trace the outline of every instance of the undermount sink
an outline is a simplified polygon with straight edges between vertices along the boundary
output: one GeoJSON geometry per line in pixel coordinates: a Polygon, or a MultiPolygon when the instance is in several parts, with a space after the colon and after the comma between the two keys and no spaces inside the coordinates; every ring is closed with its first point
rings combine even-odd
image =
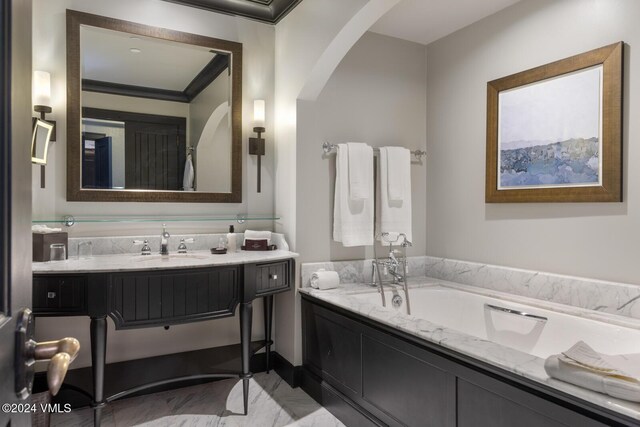
{"type": "Polygon", "coordinates": [[[181,254],[175,253],[177,254],[161,255],[157,254],[153,255],[141,255],[135,258],[136,262],[145,261],[170,260],[185,259],[202,259],[202,260],[210,258],[210,255],[200,254],[181,254]]]}

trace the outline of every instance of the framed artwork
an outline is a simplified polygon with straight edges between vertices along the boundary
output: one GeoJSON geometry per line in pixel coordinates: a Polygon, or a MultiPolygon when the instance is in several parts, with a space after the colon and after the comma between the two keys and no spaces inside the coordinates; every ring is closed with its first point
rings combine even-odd
{"type": "Polygon", "coordinates": [[[489,82],[487,86],[487,137],[485,202],[490,203],[536,202],[622,202],[622,95],[623,41],[595,50],[489,82]]]}

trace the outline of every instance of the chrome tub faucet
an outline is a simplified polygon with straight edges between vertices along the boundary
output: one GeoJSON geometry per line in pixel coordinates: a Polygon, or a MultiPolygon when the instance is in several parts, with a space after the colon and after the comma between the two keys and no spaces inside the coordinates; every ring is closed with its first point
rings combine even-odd
{"type": "Polygon", "coordinates": [[[385,232],[380,235],[382,244],[389,243],[389,249],[388,257],[385,259],[378,259],[376,252],[375,243],[374,246],[374,258],[372,268],[372,285],[377,286],[381,295],[382,305],[386,308],[386,299],[384,291],[384,283],[382,279],[381,267],[386,275],[390,275],[393,279],[390,285],[397,285],[402,284],[405,295],[407,314],[411,314],[409,292],[407,280],[407,263],[406,248],[412,246],[412,242],[408,240],[404,233],[400,233],[395,240],[391,240],[390,234],[385,232]],[[394,244],[401,240],[400,246],[403,250],[398,250],[394,249],[394,244]]]}

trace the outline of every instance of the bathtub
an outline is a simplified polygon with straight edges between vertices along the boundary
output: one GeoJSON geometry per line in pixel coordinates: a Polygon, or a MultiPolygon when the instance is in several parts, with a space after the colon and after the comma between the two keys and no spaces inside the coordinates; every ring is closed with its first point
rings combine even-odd
{"type": "MultiPolygon", "coordinates": [[[[587,318],[491,297],[441,285],[410,288],[409,293],[412,317],[423,319],[435,324],[527,353],[542,358],[565,351],[581,339],[597,351],[606,354],[627,354],[640,352],[640,330],[594,320],[587,318]]],[[[399,315],[406,315],[405,296],[402,290],[387,290],[385,293],[387,305],[385,309],[397,311],[399,315]],[[395,296],[400,296],[403,303],[395,307],[391,300],[395,296]]],[[[374,291],[351,295],[362,302],[381,306],[381,295],[374,291]]]]}

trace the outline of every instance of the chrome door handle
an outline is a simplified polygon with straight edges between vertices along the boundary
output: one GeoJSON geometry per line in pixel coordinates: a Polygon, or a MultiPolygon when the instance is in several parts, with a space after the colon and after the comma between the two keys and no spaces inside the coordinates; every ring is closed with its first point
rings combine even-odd
{"type": "Polygon", "coordinates": [[[532,319],[538,321],[545,322],[549,319],[546,317],[537,315],[517,310],[507,308],[485,303],[484,306],[487,309],[520,316],[532,319]]]}

